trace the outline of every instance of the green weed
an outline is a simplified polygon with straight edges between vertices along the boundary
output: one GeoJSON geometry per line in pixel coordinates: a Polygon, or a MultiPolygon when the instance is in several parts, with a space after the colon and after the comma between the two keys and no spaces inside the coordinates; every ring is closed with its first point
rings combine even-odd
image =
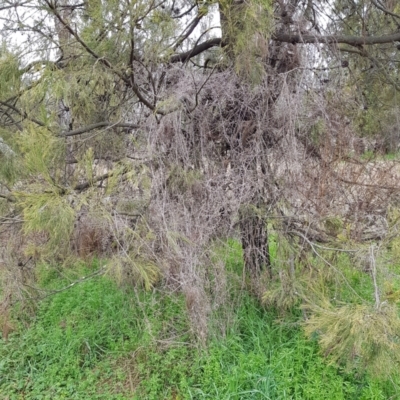
{"type": "MultiPolygon", "coordinates": [[[[158,291],[131,290],[118,288],[108,277],[98,276],[46,298],[39,305],[37,315],[30,320],[27,328],[22,328],[8,342],[0,341],[0,399],[119,399],[155,399],[223,399],[324,400],[328,399],[359,400],[399,398],[399,380],[385,381],[354,371],[343,371],[321,355],[316,338],[307,339],[298,321],[299,310],[287,312],[283,320],[275,310],[261,308],[257,301],[241,289],[240,279],[231,283],[231,295],[236,298],[232,320],[224,335],[212,334],[206,347],[200,347],[192,334],[183,295],[158,291]]],[[[64,288],[71,280],[97,269],[98,265],[88,268],[83,265],[57,271],[43,266],[38,271],[38,280],[45,289],[64,288]]],[[[236,241],[231,241],[225,246],[224,261],[232,276],[242,274],[241,248],[236,241]]],[[[335,260],[353,285],[365,285],[357,273],[353,276],[346,268],[349,258],[335,260]]],[[[332,291],[344,286],[332,279],[332,291]]],[[[342,299],[352,294],[342,290],[342,299]]]]}

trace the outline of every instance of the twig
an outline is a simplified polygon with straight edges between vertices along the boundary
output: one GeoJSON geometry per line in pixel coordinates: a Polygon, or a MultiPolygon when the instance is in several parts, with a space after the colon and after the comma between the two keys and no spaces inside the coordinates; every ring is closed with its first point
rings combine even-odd
{"type": "Polygon", "coordinates": [[[352,249],[332,248],[323,246],[310,241],[306,236],[301,233],[297,231],[288,231],[288,233],[292,233],[301,237],[309,244],[324,250],[333,251],[343,252],[348,253],[355,253],[359,251],[357,250],[352,249]]]}
{"type": "Polygon", "coordinates": [[[378,310],[381,304],[380,299],[379,290],[376,277],[377,273],[376,268],[376,264],[374,252],[374,245],[370,245],[370,254],[369,256],[370,260],[370,264],[373,282],[374,286],[375,304],[375,308],[378,310]]]}
{"type": "MultiPolygon", "coordinates": [[[[343,279],[345,283],[348,287],[357,297],[363,301],[365,300],[354,290],[354,289],[347,280],[343,273],[337,268],[322,256],[318,252],[315,248],[316,246],[313,242],[309,241],[305,236],[301,235],[309,244],[311,248],[315,255],[319,258],[330,267],[336,271],[343,279]]],[[[296,234],[298,233],[294,232],[292,232],[296,234]]]]}
{"type": "Polygon", "coordinates": [[[139,128],[139,126],[135,124],[127,123],[114,123],[106,121],[102,121],[104,122],[101,122],[89,125],[70,131],[65,131],[60,134],[60,136],[65,137],[74,136],[82,134],[98,128],[105,127],[120,127],[124,128],[135,129],[139,128]]]}
{"type": "MultiPolygon", "coordinates": [[[[91,274],[83,277],[60,289],[52,290],[48,290],[36,287],[26,284],[23,285],[37,291],[46,293],[44,296],[34,297],[29,298],[32,300],[42,300],[50,296],[67,290],[71,288],[77,284],[84,282],[90,279],[104,274],[106,270],[106,266],[103,266],[103,267],[97,270],[91,274]]],[[[22,300],[20,299],[19,299],[12,303],[12,305],[13,305],[22,300]]]]}

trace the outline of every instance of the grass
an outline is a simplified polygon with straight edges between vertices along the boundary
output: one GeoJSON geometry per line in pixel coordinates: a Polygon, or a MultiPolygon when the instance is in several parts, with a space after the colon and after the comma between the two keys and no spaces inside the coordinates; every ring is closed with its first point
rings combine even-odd
{"type": "MultiPolygon", "coordinates": [[[[282,321],[273,310],[265,310],[252,298],[237,287],[235,295],[240,297],[233,319],[224,336],[212,335],[206,349],[197,345],[191,332],[183,296],[177,295],[171,296],[156,290],[152,292],[122,290],[106,277],[99,276],[49,297],[40,303],[37,314],[29,320],[20,318],[21,329],[6,342],[0,340],[0,398],[5,399],[176,399],[300,399],[320,400],[333,399],[380,399],[399,398],[398,382],[380,381],[366,375],[345,372],[320,355],[316,341],[307,339],[297,321],[295,313],[288,313],[282,321]]],[[[68,281],[68,274],[87,273],[81,269],[64,272],[63,279],[51,269],[43,267],[39,274],[39,280],[46,288],[63,287],[68,281]]],[[[227,268],[233,273],[240,273],[240,248],[231,241],[227,259],[227,268]]]]}
{"type": "Polygon", "coordinates": [[[377,160],[386,161],[394,161],[399,160],[400,156],[400,152],[394,152],[388,153],[381,155],[377,155],[374,151],[368,150],[361,155],[361,159],[368,161],[373,161],[377,160]]]}

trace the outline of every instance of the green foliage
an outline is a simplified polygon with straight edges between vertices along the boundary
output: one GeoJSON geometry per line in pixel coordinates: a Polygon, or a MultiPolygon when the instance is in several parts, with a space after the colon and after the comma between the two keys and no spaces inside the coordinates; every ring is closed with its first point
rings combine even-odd
{"type": "MultiPolygon", "coordinates": [[[[52,398],[56,399],[67,398],[86,398],[92,395],[96,398],[106,398],[99,387],[99,394],[94,383],[100,378],[95,367],[102,368],[102,380],[113,375],[109,360],[104,361],[105,355],[117,354],[123,350],[128,352],[131,344],[140,333],[139,319],[134,317],[131,306],[132,298],[116,288],[114,284],[102,278],[96,278],[90,281],[80,284],[56,295],[41,304],[36,320],[29,330],[23,329],[20,335],[11,338],[9,342],[0,344],[1,361],[0,368],[0,393],[18,399],[24,392],[27,399],[52,398]]],[[[66,285],[68,281],[58,281],[59,285],[66,285]]],[[[109,394],[107,398],[119,398],[109,394]]]]}
{"type": "Polygon", "coordinates": [[[301,296],[303,289],[302,283],[296,277],[291,270],[289,268],[280,270],[279,279],[268,285],[268,289],[262,294],[262,301],[265,306],[270,306],[277,307],[280,311],[290,310],[301,302],[301,296]]]}
{"type": "Polygon", "coordinates": [[[67,199],[58,195],[58,193],[51,192],[49,193],[18,193],[18,205],[23,209],[24,223],[23,227],[26,234],[45,233],[48,239],[46,245],[46,253],[50,252],[51,254],[58,253],[60,256],[69,246],[69,239],[73,229],[75,217],[75,211],[70,205],[67,199]]]}
{"type": "Polygon", "coordinates": [[[324,119],[322,118],[318,118],[312,125],[310,128],[310,138],[315,145],[319,145],[323,142],[324,135],[326,132],[326,123],[324,119]]]}
{"type": "Polygon", "coordinates": [[[273,231],[270,230],[269,239],[269,249],[271,257],[272,272],[273,276],[272,279],[268,279],[265,285],[265,290],[261,298],[264,305],[269,307],[273,307],[283,312],[290,310],[301,302],[304,284],[303,267],[299,261],[296,253],[296,249],[289,243],[287,239],[273,231]]]}
{"type": "Polygon", "coordinates": [[[39,182],[43,181],[50,186],[56,184],[59,177],[60,158],[62,155],[63,146],[61,141],[55,137],[45,128],[29,125],[21,134],[18,141],[20,153],[23,155],[23,168],[26,174],[34,178],[39,182]]]}
{"type": "Polygon", "coordinates": [[[342,232],[343,228],[343,221],[340,217],[330,216],[325,219],[324,223],[327,233],[334,237],[336,237],[342,232]]]}
{"type": "Polygon", "coordinates": [[[143,51],[146,63],[150,63],[154,62],[161,57],[168,58],[172,53],[172,49],[168,47],[168,42],[177,30],[179,22],[172,18],[172,16],[168,10],[157,8],[151,13],[150,18],[148,18],[144,21],[143,28],[146,32],[151,34],[152,40],[146,40],[143,47],[143,51]]]}
{"type": "MultiPolygon", "coordinates": [[[[82,282],[49,297],[41,303],[36,317],[29,321],[16,314],[13,320],[29,322],[30,326],[11,336],[8,342],[0,341],[0,394],[13,399],[46,399],[163,399],[274,399],[325,400],[328,393],[330,399],[347,400],[397,398],[400,381],[395,374],[391,381],[352,371],[345,372],[333,364],[328,364],[320,354],[315,333],[309,341],[298,323],[298,312],[286,313],[285,319],[277,321],[278,313],[262,308],[233,281],[236,299],[240,299],[235,309],[231,326],[223,338],[217,336],[209,342],[207,349],[198,348],[192,335],[183,296],[158,292],[122,290],[105,277],[95,277],[88,281],[82,282]]],[[[46,290],[63,288],[72,281],[92,272],[99,265],[95,264],[90,269],[77,265],[61,272],[43,264],[37,272],[38,283],[46,290]]],[[[331,308],[334,322],[325,326],[330,330],[341,329],[347,313],[370,321],[369,328],[363,330],[368,339],[375,333],[384,333],[379,321],[379,311],[364,308],[344,309],[339,312],[331,308]]],[[[242,261],[237,241],[230,241],[225,259],[228,269],[233,272],[242,261]]],[[[398,318],[393,308],[385,317],[398,318]]]]}
{"type": "MultiPolygon", "coordinates": [[[[20,165],[14,156],[10,156],[6,155],[0,153],[0,179],[8,185],[12,186],[16,182],[20,175],[20,165]]],[[[0,144],[1,146],[1,141],[0,144]]]]}
{"type": "Polygon", "coordinates": [[[1,97],[8,98],[15,90],[19,90],[20,85],[21,81],[21,74],[19,70],[19,66],[18,57],[14,54],[5,48],[4,45],[0,47],[0,89],[1,97]]]}
{"type": "Polygon", "coordinates": [[[242,249],[241,245],[239,241],[231,238],[230,238],[220,246],[217,247],[214,251],[218,257],[224,261],[227,271],[231,272],[239,276],[243,273],[243,256],[242,249]]]}
{"type": "Polygon", "coordinates": [[[136,251],[134,252],[126,253],[124,257],[120,255],[112,258],[109,263],[109,274],[120,284],[142,285],[146,290],[150,290],[159,280],[161,273],[157,265],[153,262],[140,256],[140,252],[136,251]]]}
{"type": "Polygon", "coordinates": [[[389,376],[398,370],[400,349],[397,337],[400,327],[400,320],[397,305],[383,304],[378,308],[373,308],[368,305],[344,305],[340,307],[335,307],[327,301],[319,306],[311,305],[312,315],[306,322],[306,332],[310,335],[318,334],[320,346],[326,355],[330,355],[332,360],[345,364],[348,368],[367,369],[373,376],[389,376]]]}
{"type": "Polygon", "coordinates": [[[180,165],[176,165],[171,168],[169,175],[167,179],[167,186],[172,195],[177,195],[182,194],[187,192],[191,190],[195,184],[201,181],[201,175],[198,170],[190,169],[185,169],[179,166],[180,165]]]}
{"type": "Polygon", "coordinates": [[[264,74],[265,64],[268,54],[268,42],[274,27],[273,9],[272,4],[269,0],[253,0],[242,4],[236,3],[229,0],[224,0],[219,3],[223,14],[222,25],[223,34],[228,44],[226,50],[229,58],[233,59],[237,73],[245,77],[254,84],[260,82],[264,74]]]}

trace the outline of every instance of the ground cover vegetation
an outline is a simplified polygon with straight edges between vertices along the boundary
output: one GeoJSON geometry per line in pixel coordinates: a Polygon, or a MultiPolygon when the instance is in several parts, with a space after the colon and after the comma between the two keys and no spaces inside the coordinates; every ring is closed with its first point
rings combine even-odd
{"type": "MultiPolygon", "coordinates": [[[[1,362],[0,394],[5,398],[52,399],[245,399],[327,399],[385,399],[398,397],[398,376],[393,381],[381,379],[352,371],[346,372],[327,362],[320,353],[316,339],[310,340],[304,334],[295,311],[286,314],[283,321],[278,311],[264,309],[242,286],[241,281],[240,243],[230,242],[226,250],[230,252],[224,257],[228,268],[238,279],[230,286],[231,309],[225,308],[224,315],[217,311],[212,316],[215,326],[220,326],[222,317],[231,319],[229,327],[222,336],[215,327],[206,349],[196,344],[187,314],[185,297],[181,294],[172,296],[162,291],[134,291],[126,286],[124,291],[107,277],[95,277],[42,301],[34,317],[28,318],[25,313],[18,323],[26,327],[0,346],[1,362]]],[[[48,290],[58,288],[83,275],[88,275],[99,266],[98,261],[89,266],[78,264],[61,276],[47,265],[39,269],[38,283],[48,290]]]]}
{"type": "Polygon", "coordinates": [[[399,214],[398,116],[400,8],[395,1],[303,1],[293,0],[203,1],[145,1],[3,0],[0,4],[1,37],[0,66],[0,270],[1,387],[5,396],[43,398],[90,396],[124,398],[323,398],[394,398],[398,397],[400,264],[399,214]]]}

